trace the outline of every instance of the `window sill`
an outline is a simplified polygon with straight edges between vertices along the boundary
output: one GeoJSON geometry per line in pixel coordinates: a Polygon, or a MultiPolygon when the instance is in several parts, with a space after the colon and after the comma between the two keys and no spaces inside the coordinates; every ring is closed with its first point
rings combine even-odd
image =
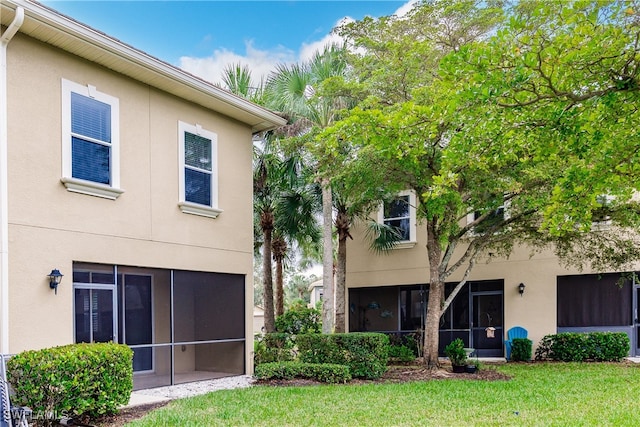
{"type": "Polygon", "coordinates": [[[192,214],[215,219],[223,210],[218,209],[192,203],[188,202],[180,202],[178,205],[183,213],[192,214]]]}
{"type": "Polygon", "coordinates": [[[117,199],[124,191],[124,190],[106,185],[89,181],[66,177],[62,177],[60,181],[64,184],[68,191],[113,200],[117,199]]]}
{"type": "Polygon", "coordinates": [[[409,249],[415,247],[415,245],[418,243],[415,241],[403,241],[398,243],[393,246],[393,249],[409,249]]]}

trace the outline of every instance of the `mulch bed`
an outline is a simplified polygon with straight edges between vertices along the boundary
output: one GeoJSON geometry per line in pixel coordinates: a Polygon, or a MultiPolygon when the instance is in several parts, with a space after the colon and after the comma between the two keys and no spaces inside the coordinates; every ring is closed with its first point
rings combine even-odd
{"type": "MultiPolygon", "coordinates": [[[[384,383],[397,383],[421,381],[457,379],[461,379],[485,381],[502,381],[509,380],[510,377],[497,371],[490,365],[484,364],[482,369],[473,374],[467,373],[452,373],[449,365],[436,370],[429,369],[419,365],[393,365],[388,367],[388,369],[381,378],[374,380],[369,380],[355,379],[349,382],[348,385],[359,384],[384,383]]],[[[278,379],[264,380],[257,381],[255,385],[276,386],[298,386],[327,385],[324,383],[308,379],[296,378],[289,380],[282,380],[278,379]]]]}

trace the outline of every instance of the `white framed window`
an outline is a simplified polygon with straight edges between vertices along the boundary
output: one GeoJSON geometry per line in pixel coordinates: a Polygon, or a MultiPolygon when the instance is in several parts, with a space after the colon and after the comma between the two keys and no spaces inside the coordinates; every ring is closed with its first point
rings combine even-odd
{"type": "MultiPolygon", "coordinates": [[[[510,200],[505,200],[503,204],[491,212],[489,214],[482,222],[474,227],[471,233],[476,235],[481,234],[490,227],[495,224],[510,219],[510,214],[509,210],[510,204],[510,200]]],[[[471,224],[487,212],[480,211],[473,211],[467,215],[467,224],[471,224]]]]}
{"type": "Polygon", "coordinates": [[[119,99],[98,91],[95,86],[81,84],[62,79],[62,181],[69,191],[115,200],[123,191],[120,187],[119,99]]]}
{"type": "Polygon", "coordinates": [[[596,201],[597,205],[594,210],[592,224],[592,229],[598,231],[606,230],[610,228],[612,224],[612,220],[610,214],[609,216],[611,205],[615,200],[615,196],[607,195],[608,194],[603,194],[596,197],[596,201]]]}
{"type": "Polygon", "coordinates": [[[416,234],[416,194],[412,191],[402,191],[392,201],[384,202],[379,211],[378,216],[378,222],[395,228],[401,236],[401,240],[394,247],[394,249],[410,248],[415,246],[417,241],[416,234]]]}
{"type": "Polygon", "coordinates": [[[205,130],[199,124],[194,125],[179,121],[179,148],[180,170],[179,185],[180,197],[179,206],[182,212],[208,217],[215,218],[222,212],[218,207],[217,133],[205,130]]]}

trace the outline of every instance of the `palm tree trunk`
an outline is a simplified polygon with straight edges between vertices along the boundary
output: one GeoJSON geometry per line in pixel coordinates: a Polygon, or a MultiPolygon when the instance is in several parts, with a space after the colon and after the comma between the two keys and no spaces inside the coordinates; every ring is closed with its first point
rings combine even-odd
{"type": "Polygon", "coordinates": [[[265,318],[265,332],[270,333],[275,332],[275,323],[274,306],[273,289],[272,266],[272,254],[271,249],[273,224],[267,220],[262,220],[261,224],[264,236],[263,249],[263,294],[265,318]]]}
{"type": "Polygon", "coordinates": [[[334,295],[333,272],[333,260],[332,231],[333,226],[332,209],[332,196],[330,182],[327,178],[322,178],[321,182],[322,194],[323,226],[323,288],[322,333],[333,333],[334,327],[334,295]]]}
{"type": "Polygon", "coordinates": [[[283,264],[287,249],[287,244],[285,239],[280,233],[275,233],[272,237],[272,254],[276,264],[275,298],[275,315],[276,317],[284,314],[284,294],[283,271],[283,264]]]}
{"type": "Polygon", "coordinates": [[[281,316],[284,312],[284,296],[283,273],[283,261],[282,257],[276,257],[276,285],[275,308],[275,316],[281,316]]]}

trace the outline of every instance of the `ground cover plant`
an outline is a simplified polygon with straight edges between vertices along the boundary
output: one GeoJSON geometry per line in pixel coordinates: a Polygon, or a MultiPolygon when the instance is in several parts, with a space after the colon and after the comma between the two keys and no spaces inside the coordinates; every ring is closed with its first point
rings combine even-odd
{"type": "Polygon", "coordinates": [[[178,425],[201,426],[249,425],[254,426],[303,425],[334,426],[338,425],[399,426],[438,425],[499,425],[538,426],[594,425],[605,426],[635,425],[637,420],[637,396],[640,392],[640,366],[629,363],[513,363],[487,368],[509,376],[509,380],[485,381],[472,379],[474,374],[452,374],[446,370],[437,372],[427,381],[391,382],[361,382],[345,385],[298,386],[286,387],[257,386],[247,389],[220,391],[201,396],[175,401],[130,424],[136,426],[178,425]]]}

